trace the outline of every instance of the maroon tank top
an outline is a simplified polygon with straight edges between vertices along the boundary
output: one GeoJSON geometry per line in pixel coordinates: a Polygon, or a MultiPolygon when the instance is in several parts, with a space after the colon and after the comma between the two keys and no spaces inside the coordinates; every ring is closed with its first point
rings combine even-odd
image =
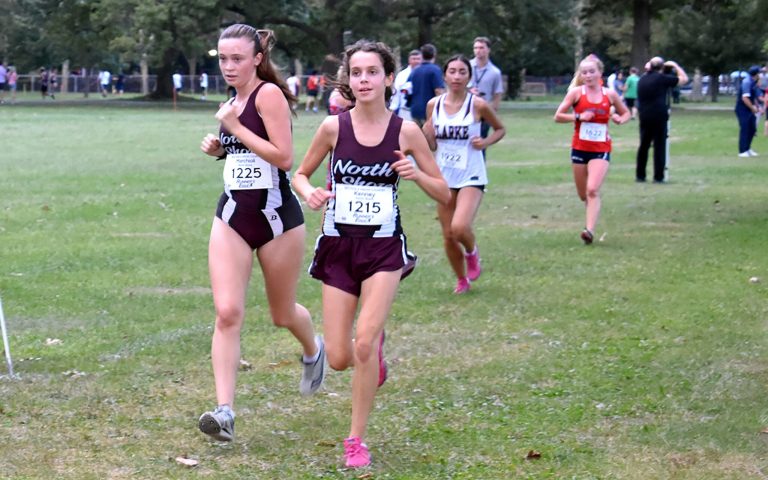
{"type": "Polygon", "coordinates": [[[390,113],[390,119],[382,141],[376,146],[363,146],[356,140],[350,111],[338,114],[339,128],[337,142],[331,154],[328,176],[329,189],[335,193],[337,184],[344,184],[374,186],[392,186],[394,213],[391,221],[381,225],[367,226],[335,223],[335,198],[330,199],[323,223],[323,234],[333,236],[378,237],[390,237],[402,234],[399,208],[397,204],[397,192],[400,176],[389,166],[399,159],[393,151],[400,150],[399,137],[403,119],[390,113]]]}

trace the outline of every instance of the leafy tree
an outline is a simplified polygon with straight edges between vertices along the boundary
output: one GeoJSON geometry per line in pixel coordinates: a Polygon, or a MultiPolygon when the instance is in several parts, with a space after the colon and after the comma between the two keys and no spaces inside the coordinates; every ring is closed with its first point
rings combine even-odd
{"type": "Polygon", "coordinates": [[[194,75],[197,60],[210,46],[210,38],[214,38],[220,25],[222,8],[218,0],[166,0],[162,1],[140,0],[102,0],[95,14],[99,25],[118,25],[120,32],[113,35],[109,44],[110,48],[120,56],[123,62],[139,63],[143,59],[156,69],[157,80],[154,92],[150,94],[150,98],[170,98],[173,94],[172,75],[175,70],[185,67],[194,75]]]}
{"type": "Polygon", "coordinates": [[[703,73],[710,76],[709,92],[713,101],[717,101],[719,89],[718,74],[738,69],[744,70],[752,64],[760,64],[764,58],[763,46],[768,38],[764,25],[768,18],[768,0],[694,0],[679,8],[668,10],[665,22],[669,34],[666,45],[670,57],[674,56],[679,63],[699,68],[703,73]]]}

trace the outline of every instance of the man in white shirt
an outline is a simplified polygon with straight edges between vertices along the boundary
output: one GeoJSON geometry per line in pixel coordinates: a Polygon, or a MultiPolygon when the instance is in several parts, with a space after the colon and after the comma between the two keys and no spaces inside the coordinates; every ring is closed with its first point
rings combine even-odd
{"type": "Polygon", "coordinates": [[[111,83],[111,73],[107,70],[101,71],[99,76],[101,89],[102,97],[106,97],[110,93],[111,83]]]}
{"type": "MultiPolygon", "coordinates": [[[[301,83],[299,79],[294,72],[291,72],[291,75],[286,79],[286,83],[289,89],[294,96],[298,99],[300,93],[300,89],[301,83]]],[[[297,104],[294,104],[293,107],[294,111],[297,107],[297,104]]]]}
{"type": "Polygon", "coordinates": [[[393,86],[394,92],[390,102],[390,110],[394,111],[397,115],[406,120],[411,120],[410,108],[407,104],[407,95],[413,92],[408,80],[412,71],[422,63],[422,53],[418,50],[412,50],[409,54],[407,67],[397,74],[393,86]]]}
{"type": "Polygon", "coordinates": [[[177,72],[172,75],[172,77],[174,86],[176,93],[180,93],[182,89],[182,78],[181,73],[177,72]]]}
{"type": "Polygon", "coordinates": [[[204,71],[203,71],[200,76],[201,99],[202,100],[206,100],[208,85],[208,74],[204,71]]]}

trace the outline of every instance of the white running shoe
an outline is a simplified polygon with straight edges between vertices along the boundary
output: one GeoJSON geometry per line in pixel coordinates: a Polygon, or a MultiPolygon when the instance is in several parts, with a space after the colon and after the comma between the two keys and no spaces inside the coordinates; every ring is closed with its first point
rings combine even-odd
{"type": "Polygon", "coordinates": [[[302,359],[303,371],[299,388],[301,395],[307,396],[315,393],[321,387],[324,377],[324,369],[326,356],[323,338],[319,335],[314,338],[319,350],[318,358],[313,363],[305,363],[302,359]]]}
{"type": "Polygon", "coordinates": [[[751,149],[749,149],[748,152],[749,156],[754,157],[759,156],[759,154],[753,150],[751,149]]]}
{"type": "Polygon", "coordinates": [[[234,424],[235,414],[227,404],[222,406],[217,406],[213,412],[206,412],[202,414],[199,420],[199,429],[204,433],[216,440],[229,442],[233,440],[234,436],[234,424]]]}

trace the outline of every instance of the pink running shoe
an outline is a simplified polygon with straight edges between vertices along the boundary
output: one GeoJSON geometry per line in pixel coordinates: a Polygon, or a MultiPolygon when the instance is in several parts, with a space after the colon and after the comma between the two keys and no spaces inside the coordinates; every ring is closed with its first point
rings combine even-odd
{"type": "Polygon", "coordinates": [[[366,445],[362,443],[360,437],[351,437],[344,440],[344,454],[346,467],[351,468],[357,468],[369,466],[371,462],[370,454],[366,445]]]}
{"type": "Polygon", "coordinates": [[[478,279],[482,272],[482,268],[480,264],[479,251],[476,244],[474,251],[470,253],[465,253],[465,257],[467,268],[467,276],[470,281],[474,281],[478,279]]]}
{"type": "Polygon", "coordinates": [[[462,294],[468,292],[470,289],[470,283],[469,278],[466,277],[458,279],[457,284],[453,292],[455,294],[462,294]]]}
{"type": "Polygon", "coordinates": [[[384,359],[383,350],[383,346],[385,339],[385,331],[382,331],[378,353],[379,368],[379,372],[378,387],[380,387],[384,384],[387,379],[388,375],[388,369],[386,361],[384,359]]]}

